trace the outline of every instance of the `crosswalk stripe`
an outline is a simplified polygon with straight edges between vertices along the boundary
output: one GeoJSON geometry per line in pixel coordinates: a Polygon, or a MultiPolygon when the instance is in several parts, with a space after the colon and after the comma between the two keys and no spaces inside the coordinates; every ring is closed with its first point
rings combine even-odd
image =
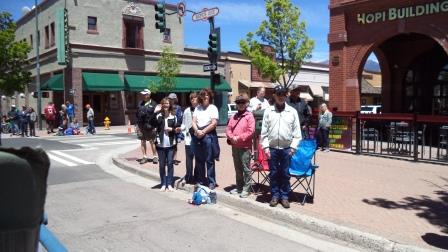
{"type": "Polygon", "coordinates": [[[49,153],[46,154],[49,156],[50,160],[51,159],[62,164],[63,164],[71,167],[76,166],[78,165],[74,163],[63,159],[59,157],[49,153]]]}
{"type": "Polygon", "coordinates": [[[121,141],[103,142],[94,143],[82,144],[78,144],[78,145],[87,147],[96,146],[104,146],[111,145],[128,144],[137,144],[140,142],[137,140],[129,140],[127,141],[121,141]]]}
{"type": "Polygon", "coordinates": [[[83,164],[94,164],[94,163],[86,161],[76,157],[70,155],[62,152],[60,151],[51,151],[51,152],[60,156],[62,156],[66,158],[71,159],[73,161],[83,164]]]}
{"type": "Polygon", "coordinates": [[[99,141],[120,140],[125,140],[129,138],[115,137],[107,137],[109,138],[92,139],[87,138],[79,139],[69,139],[61,141],[58,142],[65,143],[75,143],[82,142],[80,143],[91,142],[99,141]]]}

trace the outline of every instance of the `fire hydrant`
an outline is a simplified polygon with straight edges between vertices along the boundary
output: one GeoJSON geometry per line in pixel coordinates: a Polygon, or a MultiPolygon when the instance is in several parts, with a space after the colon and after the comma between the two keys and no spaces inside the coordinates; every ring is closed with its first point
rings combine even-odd
{"type": "Polygon", "coordinates": [[[105,130],[110,130],[110,119],[106,116],[104,120],[104,124],[105,130]]]}

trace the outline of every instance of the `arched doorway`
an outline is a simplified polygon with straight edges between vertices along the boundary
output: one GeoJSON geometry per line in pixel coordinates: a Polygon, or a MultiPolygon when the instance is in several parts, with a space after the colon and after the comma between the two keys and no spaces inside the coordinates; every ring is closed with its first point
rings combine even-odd
{"type": "MultiPolygon", "coordinates": [[[[381,43],[373,49],[381,67],[382,88],[381,93],[383,108],[383,112],[429,114],[436,115],[447,114],[448,92],[448,69],[448,55],[438,42],[431,38],[425,35],[414,33],[406,33],[397,35],[388,39],[381,43]]],[[[362,79],[360,75],[359,80],[362,79]]]]}

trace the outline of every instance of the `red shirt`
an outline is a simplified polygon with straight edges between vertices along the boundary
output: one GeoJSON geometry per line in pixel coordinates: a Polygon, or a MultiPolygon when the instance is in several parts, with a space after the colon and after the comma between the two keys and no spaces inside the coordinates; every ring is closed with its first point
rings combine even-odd
{"type": "Polygon", "coordinates": [[[55,118],[56,111],[54,107],[55,106],[49,105],[47,105],[44,110],[45,116],[46,119],[49,120],[54,120],[55,118]]]}

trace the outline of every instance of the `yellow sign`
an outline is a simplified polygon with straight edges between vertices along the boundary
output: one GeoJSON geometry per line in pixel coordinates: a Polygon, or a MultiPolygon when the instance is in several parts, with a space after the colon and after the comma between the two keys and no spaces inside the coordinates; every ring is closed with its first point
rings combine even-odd
{"type": "Polygon", "coordinates": [[[357,14],[357,22],[362,25],[366,24],[370,24],[379,22],[392,21],[402,19],[422,16],[441,13],[448,12],[448,0],[444,0],[436,2],[398,8],[390,8],[387,10],[378,12],[370,13],[361,13],[357,14]]]}

